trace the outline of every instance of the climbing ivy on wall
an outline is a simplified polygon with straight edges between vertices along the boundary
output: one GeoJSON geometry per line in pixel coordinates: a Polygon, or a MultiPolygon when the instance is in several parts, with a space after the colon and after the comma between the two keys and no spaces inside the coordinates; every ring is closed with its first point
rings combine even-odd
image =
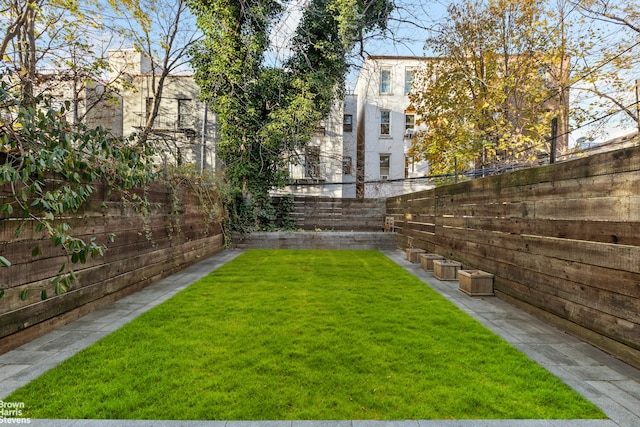
{"type": "Polygon", "coordinates": [[[349,54],[354,44],[365,32],[384,27],[392,8],[389,0],[312,0],[305,3],[302,18],[289,43],[290,57],[279,67],[266,65],[265,60],[274,24],[283,18],[283,2],[272,0],[239,1],[235,0],[208,1],[204,0],[191,0],[189,4],[205,37],[191,51],[196,80],[201,87],[202,97],[219,116],[221,140],[218,144],[218,155],[225,165],[225,177],[230,187],[229,207],[232,224],[236,229],[247,230],[268,226],[263,214],[271,212],[273,205],[268,192],[287,183],[289,156],[309,141],[318,122],[327,116],[334,101],[343,90],[349,54]]]}

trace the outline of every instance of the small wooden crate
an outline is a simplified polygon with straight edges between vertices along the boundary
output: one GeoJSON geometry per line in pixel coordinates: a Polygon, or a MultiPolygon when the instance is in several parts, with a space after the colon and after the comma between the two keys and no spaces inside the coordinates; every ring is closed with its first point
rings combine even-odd
{"type": "Polygon", "coordinates": [[[462,268],[461,263],[455,261],[443,259],[443,260],[433,260],[434,268],[434,277],[439,280],[448,281],[453,281],[458,279],[458,271],[462,268]]]}
{"type": "Polygon", "coordinates": [[[426,271],[433,271],[434,269],[434,261],[437,260],[443,260],[444,258],[443,256],[436,254],[430,253],[426,253],[428,254],[420,254],[420,261],[422,269],[426,271]]]}
{"type": "Polygon", "coordinates": [[[470,296],[485,296],[494,295],[493,286],[494,275],[480,270],[458,270],[459,290],[470,296]]]}
{"type": "Polygon", "coordinates": [[[406,251],[407,260],[411,262],[412,263],[418,263],[420,262],[419,257],[420,254],[425,253],[425,249],[411,248],[407,248],[406,251]]]}

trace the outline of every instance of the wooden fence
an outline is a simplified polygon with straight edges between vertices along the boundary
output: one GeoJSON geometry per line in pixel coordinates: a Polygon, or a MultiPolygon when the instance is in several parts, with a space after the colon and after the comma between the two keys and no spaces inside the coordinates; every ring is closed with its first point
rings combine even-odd
{"type": "Polygon", "coordinates": [[[306,230],[339,231],[382,231],[384,226],[385,208],[385,199],[350,199],[319,197],[295,197],[294,202],[294,210],[291,215],[297,220],[296,226],[301,229],[306,230]]]}
{"type": "MultiPolygon", "coordinates": [[[[72,227],[70,233],[76,237],[88,238],[95,237],[98,244],[108,244],[104,256],[88,259],[86,263],[73,265],[79,279],[68,292],[56,296],[55,287],[51,282],[67,259],[61,248],[56,246],[42,233],[36,232],[34,221],[28,221],[19,237],[14,236],[21,219],[4,217],[0,221],[0,254],[12,262],[12,266],[0,268],[0,289],[5,290],[0,302],[0,354],[145,286],[223,249],[224,241],[220,223],[203,208],[197,195],[188,188],[171,189],[161,184],[153,184],[146,193],[152,211],[144,215],[131,203],[123,202],[121,194],[110,194],[105,187],[99,185],[84,209],[64,220],[72,227]],[[43,253],[34,257],[31,250],[39,245],[43,253]],[[115,234],[115,242],[108,243],[109,233],[115,234]]],[[[9,194],[7,189],[0,188],[0,202],[9,194]]]]}
{"type": "Polygon", "coordinates": [[[421,248],[461,262],[464,268],[481,269],[495,274],[496,295],[541,317],[640,368],[640,146],[563,163],[450,185],[427,191],[387,199],[387,215],[393,215],[400,247],[421,248]]]}

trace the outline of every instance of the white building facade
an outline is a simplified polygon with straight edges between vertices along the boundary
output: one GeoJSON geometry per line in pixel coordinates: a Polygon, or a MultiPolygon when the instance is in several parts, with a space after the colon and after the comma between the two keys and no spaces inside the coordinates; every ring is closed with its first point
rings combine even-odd
{"type": "Polygon", "coordinates": [[[289,167],[289,172],[292,183],[284,188],[279,194],[291,194],[303,196],[311,196],[341,198],[356,198],[356,159],[357,99],[354,95],[348,94],[343,99],[336,102],[329,115],[324,121],[318,124],[316,131],[310,142],[302,149],[294,153],[289,153],[291,160],[289,167]]]}
{"type": "Polygon", "coordinates": [[[413,76],[422,65],[427,58],[419,57],[389,56],[371,56],[366,59],[355,86],[355,93],[357,97],[358,135],[357,141],[358,163],[357,192],[358,197],[370,198],[387,197],[433,188],[428,181],[429,169],[427,162],[415,160],[407,155],[416,122],[415,113],[411,110],[408,95],[412,89],[413,76]]]}
{"type": "Polygon", "coordinates": [[[408,98],[414,74],[424,62],[425,58],[413,57],[369,56],[366,60],[358,78],[353,94],[348,94],[336,104],[329,117],[318,128],[316,134],[303,153],[298,153],[299,163],[294,162],[290,168],[293,184],[285,188],[283,192],[301,195],[352,198],[373,198],[388,197],[433,188],[428,181],[429,165],[423,161],[415,161],[406,154],[411,144],[411,137],[416,121],[415,115],[409,108],[410,103],[408,98]]]}

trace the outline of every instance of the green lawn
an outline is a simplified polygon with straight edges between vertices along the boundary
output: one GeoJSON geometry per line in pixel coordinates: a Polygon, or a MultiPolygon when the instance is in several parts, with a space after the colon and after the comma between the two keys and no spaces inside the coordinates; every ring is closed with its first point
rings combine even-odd
{"type": "Polygon", "coordinates": [[[232,420],[327,419],[424,419],[605,418],[599,409],[377,251],[355,251],[251,250],[4,399],[26,403],[27,416],[38,418],[205,419],[232,420]]]}

